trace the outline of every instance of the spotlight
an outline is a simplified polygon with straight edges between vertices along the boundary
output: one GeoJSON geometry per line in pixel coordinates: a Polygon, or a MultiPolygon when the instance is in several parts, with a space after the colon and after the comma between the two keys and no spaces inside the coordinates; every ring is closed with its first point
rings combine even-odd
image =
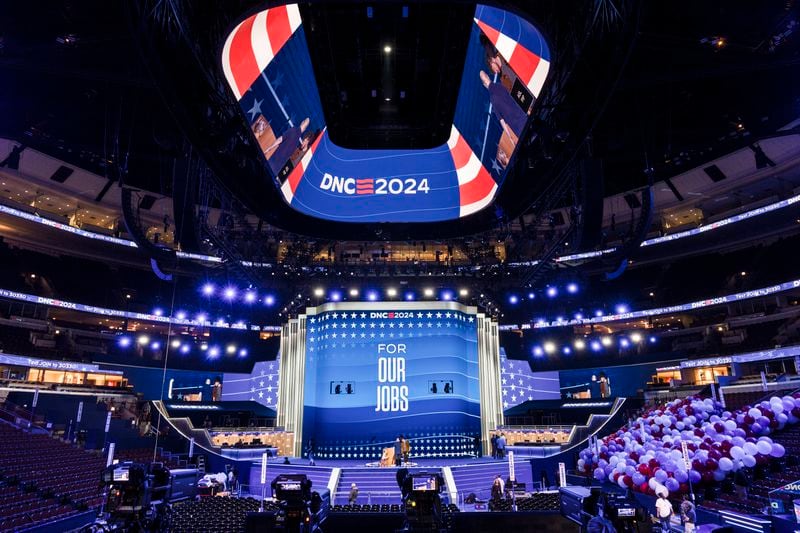
{"type": "Polygon", "coordinates": [[[573,294],[577,293],[579,289],[578,285],[575,283],[569,283],[566,287],[568,293],[573,294]]]}
{"type": "Polygon", "coordinates": [[[239,356],[242,357],[246,357],[248,354],[248,350],[245,348],[243,348],[239,350],[239,356]]]}
{"type": "Polygon", "coordinates": [[[219,356],[220,355],[220,351],[219,347],[215,346],[211,346],[213,347],[208,348],[208,356],[211,358],[215,358],[219,356]]]}
{"type": "Polygon", "coordinates": [[[568,355],[570,355],[572,351],[570,347],[568,346],[564,346],[562,349],[563,354],[568,355]]]}
{"type": "Polygon", "coordinates": [[[203,285],[201,290],[203,295],[209,297],[213,295],[215,291],[215,287],[212,283],[207,283],[203,285]]]}
{"type": "Polygon", "coordinates": [[[601,310],[596,310],[595,312],[595,316],[597,317],[601,317],[604,316],[604,312],[601,310]]]}
{"type": "Polygon", "coordinates": [[[392,47],[389,45],[385,45],[383,48],[384,53],[386,53],[388,54],[392,52],[392,47]]]}
{"type": "Polygon", "coordinates": [[[545,353],[544,352],[541,347],[537,346],[534,346],[532,350],[533,355],[536,356],[541,356],[545,353]]]}
{"type": "Polygon", "coordinates": [[[336,302],[341,301],[342,297],[342,296],[341,292],[337,291],[332,291],[330,294],[330,300],[336,302]]]}
{"type": "Polygon", "coordinates": [[[161,343],[157,341],[154,341],[150,346],[151,349],[154,350],[159,350],[161,346],[161,343]]]}
{"type": "Polygon", "coordinates": [[[576,350],[581,350],[585,349],[586,345],[584,340],[580,339],[576,339],[574,342],[574,346],[576,350]]]}
{"type": "Polygon", "coordinates": [[[601,344],[597,341],[595,340],[590,343],[591,350],[596,352],[601,350],[602,348],[601,344]]]}
{"type": "Polygon", "coordinates": [[[266,295],[264,298],[264,304],[268,306],[273,306],[275,303],[275,297],[272,295],[266,295]]]}
{"type": "Polygon", "coordinates": [[[190,345],[186,344],[185,344],[180,347],[180,353],[184,354],[188,354],[190,351],[190,345]]]}
{"type": "Polygon", "coordinates": [[[378,294],[374,291],[369,291],[367,295],[368,302],[369,301],[376,301],[378,298],[378,294]]]}
{"type": "Polygon", "coordinates": [[[582,313],[576,313],[574,316],[575,320],[579,320],[577,321],[583,320],[583,316],[582,313]]]}
{"type": "Polygon", "coordinates": [[[649,339],[649,342],[654,344],[655,343],[657,342],[657,338],[655,336],[651,336],[649,339]]]}
{"type": "Polygon", "coordinates": [[[451,301],[453,298],[453,293],[450,291],[443,291],[441,296],[442,300],[447,301],[451,301]]]}
{"type": "Polygon", "coordinates": [[[164,312],[163,309],[159,308],[157,308],[153,310],[153,314],[160,317],[163,316],[164,312]]]}
{"type": "Polygon", "coordinates": [[[528,295],[528,299],[531,300],[535,299],[535,293],[533,292],[529,292],[528,295]]]}
{"type": "Polygon", "coordinates": [[[634,333],[630,335],[630,340],[635,343],[638,343],[642,341],[642,335],[639,333],[634,333]]]}
{"type": "Polygon", "coordinates": [[[555,352],[556,348],[555,344],[552,342],[548,341],[543,344],[543,346],[545,353],[551,354],[555,352]]]}
{"type": "Polygon", "coordinates": [[[196,321],[201,324],[205,323],[207,321],[207,317],[205,314],[201,313],[196,316],[196,321]]]}
{"type": "Polygon", "coordinates": [[[463,288],[459,290],[459,296],[463,297],[467,296],[469,292],[468,289],[464,288],[463,288]]]}
{"type": "Polygon", "coordinates": [[[207,351],[208,349],[209,348],[207,343],[203,342],[200,346],[201,351],[207,351]]]}
{"type": "Polygon", "coordinates": [[[516,295],[510,295],[508,299],[509,303],[513,305],[515,305],[518,303],[519,299],[516,295]]]}
{"type": "Polygon", "coordinates": [[[405,300],[408,301],[412,301],[416,298],[415,297],[413,292],[407,292],[405,295],[405,300]]]}
{"type": "Polygon", "coordinates": [[[131,343],[131,339],[128,337],[120,337],[118,341],[119,346],[124,348],[129,347],[131,343]]]}
{"type": "Polygon", "coordinates": [[[397,289],[395,288],[387,288],[386,293],[388,297],[392,298],[397,296],[397,289]]]}
{"type": "Polygon", "coordinates": [[[546,295],[551,298],[553,298],[557,296],[558,295],[558,291],[556,287],[551,286],[546,289],[546,295]]]}
{"type": "Polygon", "coordinates": [[[228,354],[232,354],[236,352],[236,346],[233,344],[228,344],[226,348],[226,353],[228,354]]]}
{"type": "Polygon", "coordinates": [[[187,313],[184,311],[178,311],[176,314],[176,318],[179,320],[186,320],[187,316],[187,313]]]}
{"type": "Polygon", "coordinates": [[[171,341],[170,346],[174,349],[175,349],[179,348],[180,344],[180,341],[176,339],[175,339],[171,341]]]}
{"type": "Polygon", "coordinates": [[[349,290],[349,295],[352,297],[357,297],[359,294],[359,290],[354,288],[349,290]]]}
{"type": "Polygon", "coordinates": [[[432,297],[434,294],[434,290],[431,288],[428,288],[424,289],[424,296],[427,297],[432,297]]]}
{"type": "Polygon", "coordinates": [[[616,305],[615,310],[617,314],[624,314],[628,312],[629,310],[628,306],[625,304],[620,304],[616,305]]]}
{"type": "Polygon", "coordinates": [[[236,297],[236,291],[235,287],[229,286],[225,288],[223,292],[223,296],[226,300],[231,301],[236,297]]]}
{"type": "Polygon", "coordinates": [[[257,298],[257,296],[255,292],[251,291],[247,291],[244,296],[244,301],[251,304],[255,302],[257,298]]]}
{"type": "Polygon", "coordinates": [[[142,335],[138,337],[137,342],[141,345],[146,345],[148,342],[149,344],[150,339],[147,335],[142,335]]]}
{"type": "Polygon", "coordinates": [[[627,348],[630,346],[630,342],[625,338],[621,338],[619,342],[621,348],[627,348]]]}
{"type": "Polygon", "coordinates": [[[601,339],[601,344],[606,347],[611,346],[612,344],[612,339],[608,336],[603,336],[601,339]]]}
{"type": "Polygon", "coordinates": [[[323,296],[324,296],[324,289],[322,288],[317,288],[315,289],[314,289],[313,293],[315,297],[320,298],[323,296]]]}

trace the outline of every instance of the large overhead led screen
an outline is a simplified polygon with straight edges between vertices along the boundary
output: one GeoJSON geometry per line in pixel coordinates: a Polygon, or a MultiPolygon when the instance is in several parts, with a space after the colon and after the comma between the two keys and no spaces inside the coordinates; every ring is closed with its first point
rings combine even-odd
{"type": "Polygon", "coordinates": [[[476,6],[450,139],[439,147],[421,150],[361,150],[338,147],[329,139],[298,6],[293,4],[263,10],[239,23],[227,38],[222,51],[222,65],[230,87],[237,100],[285,201],[298,211],[320,219],[358,223],[391,222],[428,222],[458,219],[490,206],[514,160],[519,139],[524,135],[533,106],[545,82],[550,64],[550,53],[540,32],[526,20],[500,9],[480,5],[476,6]]]}

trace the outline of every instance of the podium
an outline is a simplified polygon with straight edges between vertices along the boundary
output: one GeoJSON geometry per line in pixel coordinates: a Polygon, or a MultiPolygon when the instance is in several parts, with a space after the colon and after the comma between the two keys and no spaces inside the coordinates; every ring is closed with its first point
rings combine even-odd
{"type": "Polygon", "coordinates": [[[395,454],[394,447],[387,447],[389,448],[384,448],[382,454],[380,462],[380,467],[390,467],[395,465],[395,454]]]}

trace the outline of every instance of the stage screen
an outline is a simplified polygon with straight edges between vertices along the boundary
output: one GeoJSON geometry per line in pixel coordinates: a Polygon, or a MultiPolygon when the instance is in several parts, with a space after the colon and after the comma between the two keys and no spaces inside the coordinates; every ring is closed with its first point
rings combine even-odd
{"type": "Polygon", "coordinates": [[[474,437],[480,433],[480,422],[476,317],[455,304],[438,303],[422,304],[416,309],[394,309],[388,304],[345,303],[325,306],[324,311],[307,317],[303,425],[304,448],[312,440],[318,457],[378,460],[384,447],[389,447],[400,433],[411,441],[411,456],[451,456],[472,454],[474,450],[474,437]]]}
{"type": "Polygon", "coordinates": [[[298,6],[293,4],[266,9],[242,21],[229,35],[222,50],[222,65],[228,82],[284,200],[295,209],[312,217],[345,222],[426,222],[448,220],[470,215],[490,205],[514,160],[519,139],[524,136],[532,109],[548,74],[550,53],[543,36],[532,24],[514,14],[492,7],[476,5],[450,137],[442,146],[420,150],[363,150],[342,148],[333,144],[327,134],[325,121],[298,6]]]}

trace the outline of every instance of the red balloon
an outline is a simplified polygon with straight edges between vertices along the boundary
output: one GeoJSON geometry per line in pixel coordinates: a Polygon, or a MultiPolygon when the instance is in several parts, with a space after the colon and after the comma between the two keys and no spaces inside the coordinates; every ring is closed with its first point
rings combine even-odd
{"type": "Polygon", "coordinates": [[[651,471],[650,467],[646,464],[640,464],[639,466],[638,464],[638,469],[639,473],[645,476],[650,477],[651,475],[651,471]]]}
{"type": "Polygon", "coordinates": [[[631,476],[625,475],[623,477],[623,482],[626,486],[631,487],[633,486],[633,482],[631,476]]]}
{"type": "Polygon", "coordinates": [[[709,484],[714,482],[713,471],[707,470],[701,473],[702,479],[700,480],[704,483],[709,484]]]}
{"type": "Polygon", "coordinates": [[[779,426],[780,425],[778,421],[774,419],[770,421],[769,427],[773,429],[777,429],[779,426]]]}
{"type": "Polygon", "coordinates": [[[697,427],[694,431],[694,435],[698,437],[702,437],[704,436],[704,432],[702,429],[698,428],[697,427]]]}
{"type": "Polygon", "coordinates": [[[645,493],[647,493],[649,486],[647,482],[644,482],[638,486],[640,492],[645,493]]]}
{"type": "Polygon", "coordinates": [[[656,459],[651,459],[648,463],[649,466],[652,472],[660,466],[657,460],[656,459]]]}
{"type": "Polygon", "coordinates": [[[693,459],[692,464],[693,469],[697,471],[702,473],[705,469],[705,464],[698,459],[693,459]]]}
{"type": "Polygon", "coordinates": [[[634,461],[638,462],[640,456],[639,456],[638,452],[634,451],[632,451],[631,453],[630,451],[629,457],[634,461]]]}
{"type": "Polygon", "coordinates": [[[747,425],[752,425],[755,421],[755,420],[752,416],[748,415],[745,415],[744,419],[744,423],[747,425]]]}
{"type": "Polygon", "coordinates": [[[613,474],[613,478],[614,482],[617,482],[619,478],[622,474],[618,472],[616,472],[613,474]]]}
{"type": "Polygon", "coordinates": [[[800,418],[800,407],[794,407],[791,412],[792,415],[797,418],[800,418]]]}
{"type": "Polygon", "coordinates": [[[706,463],[706,467],[708,472],[712,472],[713,473],[718,467],[718,463],[715,459],[709,458],[706,463]]]}
{"type": "Polygon", "coordinates": [[[724,433],[725,429],[725,427],[723,423],[721,422],[716,422],[713,426],[716,432],[719,433],[724,433]]]}
{"type": "Polygon", "coordinates": [[[688,493],[689,491],[689,487],[687,483],[681,483],[679,489],[680,492],[683,493],[688,493]]]}

